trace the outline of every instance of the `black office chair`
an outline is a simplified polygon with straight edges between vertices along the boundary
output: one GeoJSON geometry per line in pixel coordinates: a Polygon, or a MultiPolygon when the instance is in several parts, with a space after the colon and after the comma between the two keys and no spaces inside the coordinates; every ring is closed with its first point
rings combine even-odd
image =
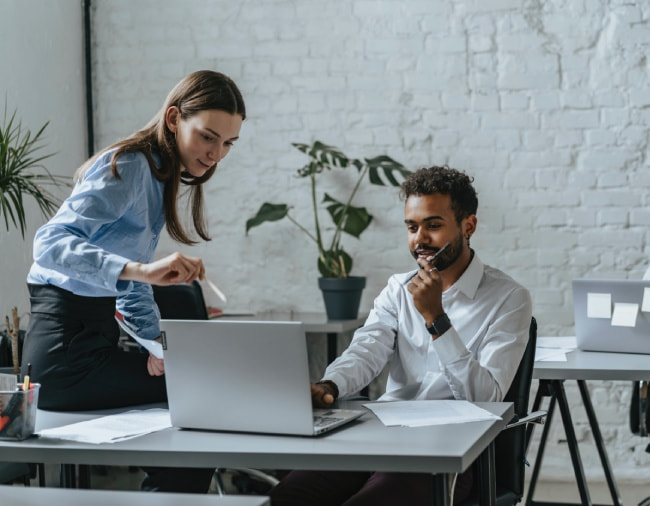
{"type": "MultiPolygon", "coordinates": [[[[537,322],[533,316],[529,331],[529,338],[525,351],[511,386],[503,400],[514,404],[515,417],[495,440],[496,506],[509,506],[519,503],[523,497],[526,460],[527,438],[527,423],[543,423],[544,411],[539,411],[528,414],[529,396],[531,387],[534,365],[537,334],[537,322]]],[[[474,493],[470,499],[463,502],[461,506],[480,506],[478,482],[481,472],[475,468],[474,493]]]]}
{"type": "MultiPolygon", "coordinates": [[[[153,286],[154,299],[160,311],[162,319],[197,320],[207,320],[209,317],[201,286],[196,280],[191,283],[166,286],[153,286]]],[[[279,480],[268,474],[254,469],[244,468],[228,469],[232,477],[232,482],[241,493],[254,493],[258,494],[267,492],[271,487],[277,484],[279,480]]],[[[215,475],[218,494],[223,495],[225,489],[222,478],[225,469],[218,469],[215,475]]]]}
{"type": "Polygon", "coordinates": [[[162,319],[177,319],[184,320],[189,319],[204,320],[209,318],[208,312],[201,287],[197,281],[193,281],[192,283],[166,286],[153,286],[154,299],[160,311],[162,319]]]}

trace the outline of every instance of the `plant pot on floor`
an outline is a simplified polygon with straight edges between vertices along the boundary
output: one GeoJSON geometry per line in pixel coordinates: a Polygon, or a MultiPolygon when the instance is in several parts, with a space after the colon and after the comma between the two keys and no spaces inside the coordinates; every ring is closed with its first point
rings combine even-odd
{"type": "Polygon", "coordinates": [[[357,318],[359,309],[362,292],[365,287],[366,281],[366,277],[357,277],[353,276],[345,278],[330,278],[322,277],[318,279],[320,289],[321,289],[328,319],[333,320],[338,320],[353,319],[357,318]]]}

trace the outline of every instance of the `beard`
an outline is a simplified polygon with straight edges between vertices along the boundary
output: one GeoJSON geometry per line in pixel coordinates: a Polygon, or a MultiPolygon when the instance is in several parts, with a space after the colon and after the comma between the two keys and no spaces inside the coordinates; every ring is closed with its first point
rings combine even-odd
{"type": "MultiPolygon", "coordinates": [[[[442,271],[446,269],[459,259],[464,250],[465,244],[462,232],[459,232],[458,236],[452,241],[450,243],[447,249],[437,258],[434,266],[438,271],[442,271]]],[[[418,245],[411,253],[417,261],[419,252],[428,251],[433,255],[442,248],[425,248],[418,245]]]]}

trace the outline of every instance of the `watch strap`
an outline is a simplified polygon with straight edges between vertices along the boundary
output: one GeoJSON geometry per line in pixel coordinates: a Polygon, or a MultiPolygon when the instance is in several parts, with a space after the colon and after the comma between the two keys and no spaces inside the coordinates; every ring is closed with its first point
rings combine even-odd
{"type": "Polygon", "coordinates": [[[448,316],[445,312],[434,320],[431,325],[426,327],[428,332],[433,335],[441,335],[445,333],[452,326],[448,316]]]}

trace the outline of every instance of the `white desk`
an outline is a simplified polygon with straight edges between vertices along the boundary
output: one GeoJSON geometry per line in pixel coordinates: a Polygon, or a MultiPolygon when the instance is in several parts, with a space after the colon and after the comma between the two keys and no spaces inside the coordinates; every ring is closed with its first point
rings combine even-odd
{"type": "MultiPolygon", "coordinates": [[[[174,428],[113,444],[94,445],[36,438],[31,438],[21,442],[0,441],[0,452],[6,461],[55,463],[121,465],[189,467],[240,467],[288,469],[357,470],[428,472],[435,475],[438,504],[448,504],[446,473],[459,473],[464,471],[479,457],[488,454],[493,458],[492,446],[495,438],[513,416],[512,403],[477,403],[482,407],[502,417],[502,420],[477,422],[452,425],[411,428],[399,427],[385,427],[370,411],[353,424],[319,437],[302,437],[179,430],[174,428]]],[[[97,413],[55,413],[39,411],[37,415],[37,430],[97,417],[97,413]]]]}
{"type": "Polygon", "coordinates": [[[0,486],[0,496],[4,505],[17,506],[63,505],[70,506],[113,506],[117,505],[144,506],[270,506],[270,500],[264,497],[254,496],[224,496],[193,494],[153,493],[143,492],[69,489],[10,486],[0,486]]]}
{"type": "Polygon", "coordinates": [[[532,411],[538,410],[543,397],[550,397],[546,423],[543,430],[526,500],[526,505],[540,505],[549,503],[540,503],[532,500],[542,462],[544,450],[556,402],[559,408],[575,474],[582,505],[593,505],[590,496],[564,386],[564,380],[576,380],[603,468],[613,502],[617,506],[621,504],[620,495],[617,488],[597,420],[586,384],[586,380],[615,380],[630,381],[650,379],[650,356],[638,354],[589,352],[575,350],[567,354],[567,362],[536,362],[532,378],[540,380],[532,411]]]}

